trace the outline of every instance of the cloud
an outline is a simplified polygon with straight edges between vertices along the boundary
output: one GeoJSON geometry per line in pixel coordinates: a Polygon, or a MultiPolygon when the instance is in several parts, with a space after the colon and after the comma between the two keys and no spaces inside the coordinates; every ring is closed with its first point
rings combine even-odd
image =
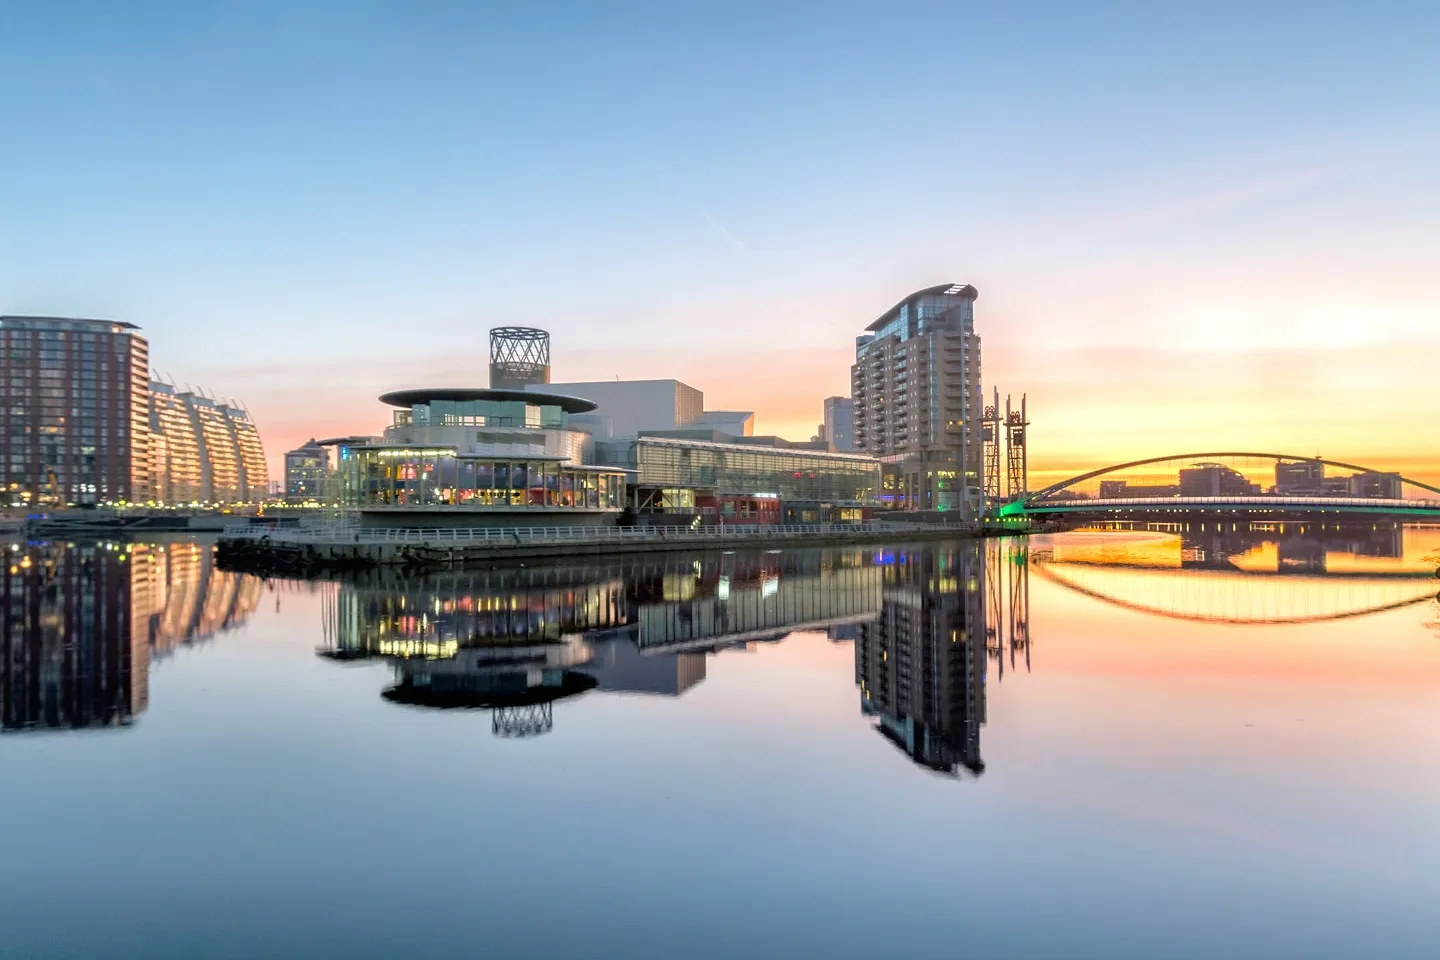
{"type": "Polygon", "coordinates": [[[1243,207],[1271,197],[1295,192],[1339,179],[1354,170],[1352,164],[1328,164],[1280,173],[1246,182],[1198,192],[1156,204],[1119,211],[1101,218],[1091,225],[1090,233],[1113,236],[1169,225],[1212,213],[1243,207]]]}

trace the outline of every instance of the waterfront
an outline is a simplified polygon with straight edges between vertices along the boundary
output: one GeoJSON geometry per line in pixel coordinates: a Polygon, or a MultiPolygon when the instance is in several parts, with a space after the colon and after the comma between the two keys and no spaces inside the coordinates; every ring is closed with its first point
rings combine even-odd
{"type": "Polygon", "coordinates": [[[14,545],[7,570],[5,721],[0,767],[8,791],[0,871],[3,953],[16,956],[492,955],[503,956],[984,956],[988,957],[1433,956],[1440,932],[1429,898],[1440,841],[1440,584],[1422,558],[1440,549],[1440,529],[1379,527],[1277,532],[1212,524],[1207,530],[1078,532],[1022,540],[649,556],[406,577],[378,570],[336,585],[258,580],[213,569],[205,543],[14,545]]]}

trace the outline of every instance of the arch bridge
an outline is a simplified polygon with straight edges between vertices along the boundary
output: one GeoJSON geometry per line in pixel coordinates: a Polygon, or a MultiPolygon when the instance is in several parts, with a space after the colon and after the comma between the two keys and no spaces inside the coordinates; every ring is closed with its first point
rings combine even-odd
{"type": "Polygon", "coordinates": [[[1001,505],[994,514],[1002,521],[1058,517],[1104,519],[1191,514],[1242,518],[1250,521],[1334,518],[1339,514],[1368,519],[1440,521],[1440,488],[1390,472],[1325,458],[1266,453],[1226,451],[1170,455],[1131,461],[1083,473],[1001,505]]]}

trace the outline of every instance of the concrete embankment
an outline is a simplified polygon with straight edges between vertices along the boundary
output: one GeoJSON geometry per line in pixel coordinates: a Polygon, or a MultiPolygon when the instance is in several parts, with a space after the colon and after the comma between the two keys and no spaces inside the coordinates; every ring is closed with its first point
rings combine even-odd
{"type": "Polygon", "coordinates": [[[250,531],[222,536],[217,543],[217,561],[224,568],[269,575],[298,576],[390,566],[423,570],[474,565],[503,560],[753,548],[834,546],[903,541],[956,539],[979,535],[975,528],[956,525],[927,525],[875,523],[865,525],[681,530],[652,528],[577,529],[562,531],[390,531],[387,537],[368,531],[307,535],[302,530],[265,535],[250,531]]]}

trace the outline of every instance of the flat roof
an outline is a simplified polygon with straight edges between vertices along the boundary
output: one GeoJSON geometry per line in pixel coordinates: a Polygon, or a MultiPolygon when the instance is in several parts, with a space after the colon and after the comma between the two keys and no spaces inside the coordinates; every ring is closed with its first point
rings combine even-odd
{"type": "Polygon", "coordinates": [[[139,330],[140,326],[127,322],[87,318],[55,316],[13,315],[0,315],[0,324],[19,321],[47,324],[52,323],[76,323],[94,325],[102,325],[108,327],[120,327],[131,330],[139,330]]]}
{"type": "Polygon", "coordinates": [[[351,446],[368,444],[378,438],[373,435],[365,435],[362,436],[334,437],[313,441],[313,445],[318,447],[341,446],[351,446]]]}
{"type": "Polygon", "coordinates": [[[536,391],[486,388],[413,388],[388,392],[379,397],[380,401],[389,405],[403,408],[440,401],[463,402],[470,401],[521,402],[533,405],[559,406],[565,413],[581,413],[593,411],[598,405],[592,401],[573,396],[536,391]]]}
{"type": "Polygon", "coordinates": [[[876,458],[861,454],[824,451],[806,448],[779,447],[753,443],[728,443],[680,438],[643,435],[632,441],[672,446],[700,448],[745,453],[768,452],[844,461],[861,462],[879,467],[881,461],[876,458]]]}
{"type": "Polygon", "coordinates": [[[895,312],[908,301],[920,296],[928,295],[951,294],[973,301],[978,299],[978,292],[973,285],[965,284],[950,283],[935,286],[916,291],[904,297],[872,323],[865,328],[869,331],[878,331],[887,324],[895,312]]]}
{"type": "Polygon", "coordinates": [[[367,443],[360,446],[366,450],[383,450],[412,452],[423,455],[448,453],[460,459],[492,460],[505,462],[528,461],[541,461],[563,463],[568,461],[568,457],[543,453],[481,453],[461,452],[455,445],[440,443],[435,444],[413,443],[406,444],[384,443],[367,443]]]}

